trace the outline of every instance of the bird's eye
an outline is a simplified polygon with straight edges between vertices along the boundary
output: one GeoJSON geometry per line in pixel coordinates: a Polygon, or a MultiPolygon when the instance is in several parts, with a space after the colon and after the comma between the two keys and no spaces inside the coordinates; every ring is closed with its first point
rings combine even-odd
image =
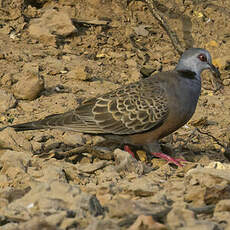
{"type": "Polygon", "coordinates": [[[200,60],[200,61],[205,62],[207,62],[207,58],[205,54],[199,54],[198,57],[200,60]]]}

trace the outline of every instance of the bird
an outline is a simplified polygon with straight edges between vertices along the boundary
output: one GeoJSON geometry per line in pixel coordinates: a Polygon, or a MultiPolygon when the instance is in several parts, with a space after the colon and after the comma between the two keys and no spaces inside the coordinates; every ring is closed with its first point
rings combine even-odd
{"type": "MultiPolygon", "coordinates": [[[[48,116],[43,119],[20,124],[14,124],[9,126],[17,131],[21,131],[43,129],[59,129],[75,131],[81,133],[101,135],[106,138],[114,140],[125,145],[125,150],[132,153],[128,145],[135,146],[140,146],[147,152],[155,156],[163,158],[172,163],[182,167],[181,159],[175,159],[161,152],[159,142],[160,139],[172,133],[187,123],[191,118],[195,111],[201,91],[201,74],[203,70],[209,69],[216,78],[220,78],[220,72],[212,63],[212,59],[210,54],[207,50],[200,48],[191,48],[184,51],[179,60],[174,70],[165,72],[160,72],[139,80],[139,81],[128,84],[108,93],[89,99],[75,109],[61,114],[53,114],[48,116]]],[[[7,127],[3,127],[2,130],[7,127]]]]}

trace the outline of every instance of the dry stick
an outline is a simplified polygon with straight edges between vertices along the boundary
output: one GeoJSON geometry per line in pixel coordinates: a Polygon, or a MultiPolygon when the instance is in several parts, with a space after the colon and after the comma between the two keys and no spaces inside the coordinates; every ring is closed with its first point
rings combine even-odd
{"type": "Polygon", "coordinates": [[[226,150],[226,146],[219,141],[218,139],[207,132],[202,131],[198,128],[196,126],[196,129],[199,133],[204,134],[212,138],[215,142],[226,150]]]}
{"type": "Polygon", "coordinates": [[[146,3],[150,11],[153,16],[160,24],[166,32],[168,35],[173,45],[177,52],[181,55],[184,51],[175,32],[171,30],[169,26],[161,13],[156,10],[155,8],[152,0],[141,0],[146,3]]]}

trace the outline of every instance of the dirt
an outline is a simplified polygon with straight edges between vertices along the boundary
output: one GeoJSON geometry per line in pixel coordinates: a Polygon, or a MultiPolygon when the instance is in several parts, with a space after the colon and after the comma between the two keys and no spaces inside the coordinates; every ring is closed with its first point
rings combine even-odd
{"type": "MultiPolygon", "coordinates": [[[[0,144],[0,229],[85,229],[89,230],[110,229],[187,229],[230,229],[230,169],[229,165],[230,153],[230,31],[229,27],[230,13],[230,2],[226,0],[214,1],[164,0],[154,2],[155,8],[162,14],[172,30],[176,33],[183,48],[199,47],[208,49],[213,57],[213,63],[218,66],[221,73],[221,89],[208,70],[202,74],[202,91],[196,112],[189,123],[162,141],[162,150],[175,157],[185,158],[187,162],[183,168],[174,166],[156,158],[150,160],[142,150],[137,151],[137,160],[122,150],[120,146],[109,144],[100,145],[101,137],[57,130],[49,130],[17,132],[10,128],[1,131],[0,144]]],[[[33,1],[14,0],[1,2],[0,15],[0,99],[0,121],[2,126],[40,119],[51,114],[64,112],[73,109],[86,99],[115,89],[122,85],[141,79],[140,70],[144,67],[154,72],[171,70],[175,67],[179,56],[166,32],[151,14],[147,5],[142,1],[100,0],[62,1],[37,0],[33,1]]]]}

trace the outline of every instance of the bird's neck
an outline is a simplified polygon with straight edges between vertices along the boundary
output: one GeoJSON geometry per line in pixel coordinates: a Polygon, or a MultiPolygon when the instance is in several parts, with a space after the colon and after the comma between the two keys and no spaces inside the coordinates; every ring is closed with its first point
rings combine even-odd
{"type": "Polygon", "coordinates": [[[196,80],[195,79],[199,81],[201,81],[200,72],[195,71],[191,70],[188,68],[180,68],[178,65],[175,69],[179,74],[180,72],[180,76],[184,78],[192,79],[196,80]]]}

